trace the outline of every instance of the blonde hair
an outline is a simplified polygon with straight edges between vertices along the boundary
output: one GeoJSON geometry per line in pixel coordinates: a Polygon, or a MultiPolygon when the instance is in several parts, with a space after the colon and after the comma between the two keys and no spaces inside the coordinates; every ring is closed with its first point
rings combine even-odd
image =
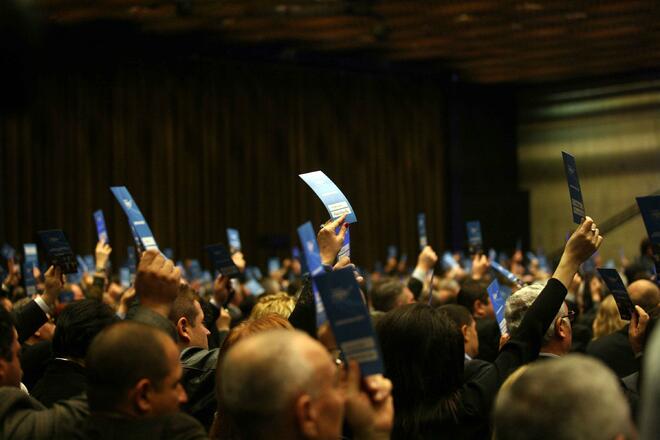
{"type": "Polygon", "coordinates": [[[625,326],[626,322],[620,319],[619,311],[613,296],[609,295],[602,301],[592,326],[593,332],[593,340],[615,332],[619,330],[625,326]]]}
{"type": "Polygon", "coordinates": [[[288,319],[295,306],[295,299],[286,293],[280,292],[275,294],[266,295],[260,298],[253,308],[249,317],[250,321],[270,314],[276,314],[288,319]]]}

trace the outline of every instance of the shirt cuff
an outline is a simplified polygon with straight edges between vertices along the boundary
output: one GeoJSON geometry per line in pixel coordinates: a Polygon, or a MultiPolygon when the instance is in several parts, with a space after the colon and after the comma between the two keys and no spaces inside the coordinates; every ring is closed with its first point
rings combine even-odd
{"type": "Polygon", "coordinates": [[[416,268],[413,272],[411,276],[416,279],[422,282],[424,282],[426,277],[427,272],[422,269],[418,268],[416,268]]]}
{"type": "Polygon", "coordinates": [[[46,315],[48,315],[52,314],[52,309],[41,296],[37,296],[34,300],[35,302],[46,315]]]}

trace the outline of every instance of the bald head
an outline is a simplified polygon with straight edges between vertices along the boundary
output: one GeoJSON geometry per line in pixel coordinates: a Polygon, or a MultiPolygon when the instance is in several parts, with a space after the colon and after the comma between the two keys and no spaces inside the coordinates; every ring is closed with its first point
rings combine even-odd
{"type": "Polygon", "coordinates": [[[658,312],[658,304],[660,304],[660,288],[653,282],[645,279],[641,279],[632,283],[627,287],[632,301],[635,305],[639,305],[641,307],[652,316],[657,316],[658,312]]]}
{"type": "Polygon", "coordinates": [[[322,374],[333,369],[328,352],[319,343],[302,332],[287,330],[273,330],[245,338],[230,349],[221,365],[221,400],[226,414],[230,416],[237,427],[246,438],[266,438],[274,432],[295,429],[295,402],[300,395],[305,394],[313,396],[317,393],[322,374]]]}

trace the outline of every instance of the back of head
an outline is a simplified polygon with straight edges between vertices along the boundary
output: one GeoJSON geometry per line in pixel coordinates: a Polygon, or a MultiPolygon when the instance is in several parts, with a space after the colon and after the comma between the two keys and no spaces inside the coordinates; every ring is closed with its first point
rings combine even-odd
{"type": "Polygon", "coordinates": [[[461,284],[460,290],[456,298],[457,304],[464,306],[474,315],[474,303],[478,300],[484,303],[488,303],[487,285],[484,281],[469,279],[461,284]]]}
{"type": "Polygon", "coordinates": [[[115,411],[126,402],[129,390],[141,379],[146,378],[156,385],[161,384],[170,371],[165,348],[166,343],[173,344],[166,334],[156,328],[144,324],[128,321],[124,321],[112,325],[101,331],[93,341],[89,349],[86,360],[88,383],[88,398],[90,411],[115,411]]]}
{"type": "Polygon", "coordinates": [[[180,318],[185,317],[188,322],[194,324],[198,312],[194,302],[197,300],[195,292],[193,288],[186,284],[180,284],[177,296],[172,305],[169,316],[170,321],[176,324],[180,318]]]}
{"type": "Polygon", "coordinates": [[[495,436],[498,440],[611,440],[622,434],[625,438],[632,438],[633,431],[629,408],[616,377],[602,363],[582,355],[572,354],[559,359],[534,364],[508,387],[501,390],[496,399],[494,412],[495,436]]]}
{"type": "MultiPolygon", "coordinates": [[[[513,336],[517,331],[524,317],[528,310],[545,287],[545,283],[535,283],[524,287],[512,294],[507,300],[505,306],[505,317],[508,329],[513,336]]],[[[547,332],[546,336],[554,334],[554,320],[547,332]]]]}
{"type": "Polygon", "coordinates": [[[660,307],[658,307],[660,303],[660,288],[652,281],[645,279],[641,279],[631,283],[628,287],[629,294],[633,303],[641,307],[652,316],[658,316],[660,311],[660,307]]]}
{"type": "Polygon", "coordinates": [[[460,329],[443,313],[427,305],[418,303],[400,307],[384,315],[378,322],[376,327],[382,351],[386,375],[392,381],[395,413],[394,437],[413,438],[417,436],[420,421],[429,421],[437,417],[448,417],[455,404],[456,393],[462,383],[464,360],[464,340],[460,329]]]}
{"type": "Polygon", "coordinates": [[[462,328],[464,326],[470,326],[474,319],[469,311],[466,307],[460,305],[454,304],[449,304],[438,307],[438,310],[443,313],[451,320],[456,324],[458,328],[462,328]]]}
{"type": "Polygon", "coordinates": [[[95,299],[86,299],[69,304],[58,317],[52,343],[53,353],[55,357],[73,358],[83,360],[94,337],[107,326],[117,321],[117,317],[109,306],[95,299]]]}
{"type": "Polygon", "coordinates": [[[601,303],[593,323],[592,325],[593,333],[593,340],[615,332],[623,328],[626,324],[620,317],[619,311],[613,296],[609,294],[601,303]]]}
{"type": "Polygon", "coordinates": [[[283,430],[285,426],[293,421],[293,404],[296,397],[302,392],[313,393],[314,357],[324,353],[324,349],[318,343],[302,332],[285,330],[273,330],[245,338],[230,349],[221,363],[219,374],[223,379],[219,389],[218,399],[222,406],[223,416],[228,417],[242,438],[270,438],[283,430]]]}
{"type": "Polygon", "coordinates": [[[403,292],[404,286],[399,280],[392,278],[387,278],[374,284],[370,294],[373,308],[378,311],[387,312],[393,309],[397,306],[397,301],[399,297],[403,292]]]}
{"type": "Polygon", "coordinates": [[[289,317],[295,308],[296,302],[294,298],[288,294],[283,292],[279,292],[273,294],[265,295],[260,298],[254,306],[251,311],[249,319],[256,319],[271,314],[276,314],[281,316],[286,319],[289,317]]]}

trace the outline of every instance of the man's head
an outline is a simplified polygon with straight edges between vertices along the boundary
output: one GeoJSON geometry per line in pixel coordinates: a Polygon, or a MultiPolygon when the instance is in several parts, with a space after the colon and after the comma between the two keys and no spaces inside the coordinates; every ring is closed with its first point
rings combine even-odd
{"type": "Polygon", "coordinates": [[[371,301],[374,309],[378,311],[387,312],[401,306],[415,302],[414,301],[414,296],[408,287],[404,285],[400,280],[389,278],[375,284],[371,292],[371,301]]]}
{"type": "Polygon", "coordinates": [[[156,328],[135,322],[124,321],[107,327],[95,338],[88,352],[86,360],[88,379],[88,396],[90,411],[95,412],[115,412],[137,417],[168,415],[176,412],[180,404],[186,401],[186,394],[180,382],[182,371],[179,359],[179,350],[169,336],[156,328]]]}
{"type": "Polygon", "coordinates": [[[502,389],[496,399],[494,415],[495,437],[499,440],[520,440],[533,438],[539,440],[594,440],[627,439],[634,438],[629,408],[616,377],[601,363],[582,355],[571,354],[562,358],[532,365],[508,387],[502,389]]]}
{"type": "Polygon", "coordinates": [[[20,360],[20,344],[18,341],[18,336],[14,326],[14,322],[10,313],[2,307],[0,307],[0,386],[4,386],[19,387],[22,375],[22,370],[20,360]]]}
{"type": "Polygon", "coordinates": [[[95,336],[103,329],[117,320],[116,315],[109,306],[97,300],[91,299],[73,302],[65,308],[58,318],[52,343],[54,356],[74,359],[84,361],[89,347],[95,336]]]}
{"type": "MultiPolygon", "coordinates": [[[[559,311],[553,320],[544,337],[542,344],[542,351],[549,352],[558,355],[563,355],[569,352],[572,342],[572,329],[569,311],[565,301],[559,311]]],[[[539,295],[545,286],[545,283],[535,283],[531,285],[526,286],[512,294],[507,300],[505,307],[505,317],[509,331],[512,335],[516,333],[527,311],[539,295]]]]}
{"type": "Polygon", "coordinates": [[[245,338],[230,349],[222,362],[220,374],[223,378],[219,398],[222,402],[225,415],[231,419],[243,438],[290,438],[335,439],[340,438],[345,400],[339,381],[338,371],[324,347],[302,332],[286,330],[273,330],[245,338]]]}
{"type": "Polygon", "coordinates": [[[473,358],[478,355],[479,347],[478,332],[477,334],[476,322],[470,313],[468,309],[463,306],[452,304],[448,304],[438,308],[439,311],[443,313],[459,327],[463,335],[464,341],[465,354],[473,358]]]}
{"type": "Polygon", "coordinates": [[[660,307],[658,307],[660,303],[660,289],[656,284],[649,280],[645,279],[641,279],[636,281],[635,281],[628,286],[628,291],[634,305],[638,305],[644,309],[652,318],[660,315],[660,307]]]}
{"type": "Polygon", "coordinates": [[[201,347],[208,350],[208,336],[210,332],[204,324],[204,313],[199,302],[195,297],[194,291],[190,286],[181,284],[179,293],[172,306],[169,316],[169,319],[176,325],[179,340],[179,344],[182,348],[189,347],[201,347]]]}
{"type": "Polygon", "coordinates": [[[467,308],[475,318],[494,318],[495,315],[492,303],[490,301],[487,290],[487,285],[484,281],[468,279],[463,283],[457,296],[457,303],[467,308]]]}

